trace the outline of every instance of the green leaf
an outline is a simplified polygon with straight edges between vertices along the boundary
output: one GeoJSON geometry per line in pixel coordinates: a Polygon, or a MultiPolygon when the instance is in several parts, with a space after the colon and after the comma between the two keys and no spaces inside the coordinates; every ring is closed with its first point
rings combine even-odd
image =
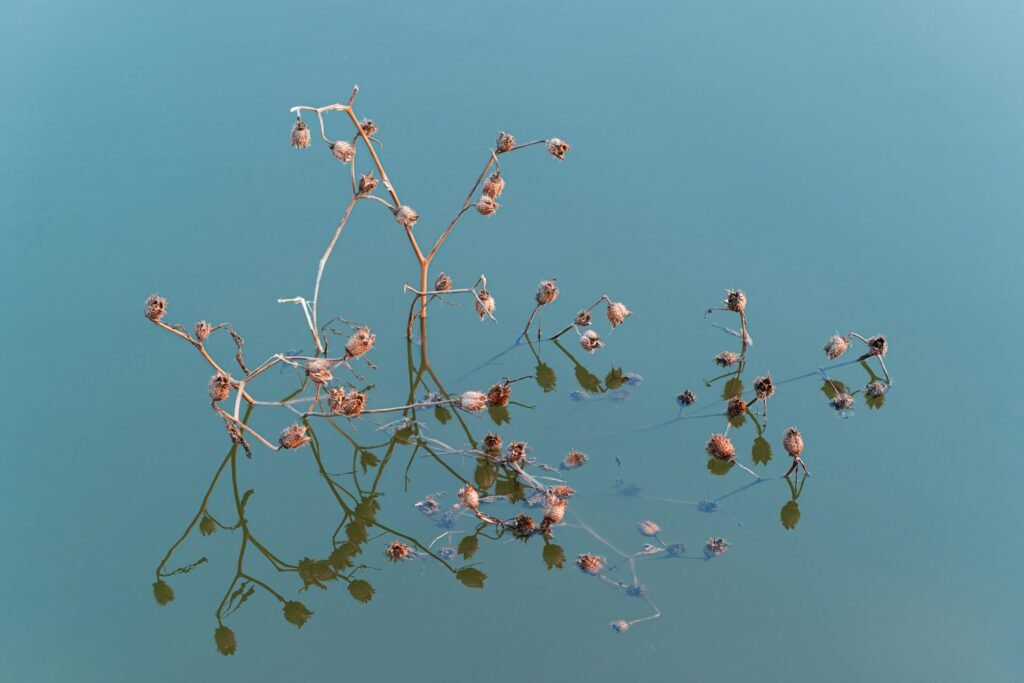
{"type": "Polygon", "coordinates": [[[363,470],[365,475],[369,468],[376,467],[379,463],[379,459],[370,451],[363,449],[360,456],[360,464],[363,470]]]}
{"type": "Polygon", "coordinates": [[[534,377],[539,387],[546,393],[553,391],[556,387],[557,381],[557,377],[552,368],[543,362],[539,362],[535,369],[534,377]]]}
{"type": "Polygon", "coordinates": [[[350,523],[346,526],[346,535],[354,544],[361,544],[367,540],[368,536],[365,524],[357,520],[350,523]]]}
{"type": "Polygon", "coordinates": [[[772,451],[770,443],[762,437],[758,437],[753,441],[752,452],[752,456],[754,464],[766,465],[772,460],[772,451]]]}
{"type": "Polygon", "coordinates": [[[594,375],[581,365],[577,365],[575,369],[575,376],[578,383],[585,391],[592,393],[599,393],[602,391],[600,378],[594,375]]]}
{"type": "Polygon", "coordinates": [[[465,567],[456,571],[456,577],[465,587],[476,589],[482,589],[487,575],[481,571],[473,567],[465,567]]]}
{"type": "Polygon", "coordinates": [[[742,395],[744,385],[741,379],[737,377],[733,377],[727,381],[723,387],[722,398],[726,400],[742,395]]]}
{"type": "Polygon", "coordinates": [[[605,386],[610,390],[616,389],[624,385],[625,381],[622,369],[620,368],[614,368],[605,376],[605,386]]]}
{"type": "Polygon", "coordinates": [[[375,590],[370,583],[364,580],[358,579],[350,582],[348,588],[350,595],[359,602],[363,603],[367,603],[372,600],[375,590]]]}
{"type": "Polygon", "coordinates": [[[707,468],[710,473],[715,476],[726,476],[735,464],[733,461],[721,460],[710,456],[707,463],[707,468]]]}
{"type": "Polygon", "coordinates": [[[437,406],[434,410],[434,417],[441,425],[447,424],[452,418],[452,413],[446,406],[437,406]]]}
{"type": "Polygon", "coordinates": [[[477,551],[479,546],[479,541],[477,535],[471,535],[463,538],[460,542],[458,548],[458,553],[463,556],[466,560],[470,559],[477,551]]]}
{"type": "Polygon", "coordinates": [[[781,508],[780,515],[780,519],[783,527],[788,530],[794,529],[797,525],[800,519],[801,514],[796,500],[790,500],[781,508]]]}
{"type": "Polygon", "coordinates": [[[560,546],[556,544],[548,544],[543,547],[542,556],[548,570],[555,568],[559,569],[563,568],[566,557],[564,549],[560,546]]]}
{"type": "Polygon", "coordinates": [[[499,426],[504,423],[511,423],[511,417],[507,406],[492,406],[488,408],[488,413],[492,421],[499,426]]]}

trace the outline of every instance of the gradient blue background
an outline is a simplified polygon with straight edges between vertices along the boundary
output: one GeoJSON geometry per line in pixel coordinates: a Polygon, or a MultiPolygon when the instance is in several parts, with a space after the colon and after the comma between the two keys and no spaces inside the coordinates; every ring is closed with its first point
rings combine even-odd
{"type": "MultiPolygon", "coordinates": [[[[14,681],[264,681],[318,676],[360,680],[520,680],[537,677],[599,680],[1012,681],[1024,675],[1020,618],[1020,341],[1021,168],[1024,161],[1024,6],[1017,2],[668,2],[610,3],[70,2],[7,0],[0,11],[0,180],[3,458],[0,476],[0,679],[14,681]],[[451,383],[510,343],[529,312],[537,280],[558,275],[563,319],[604,291],[626,302],[636,314],[589,363],[599,375],[615,364],[646,377],[629,402],[571,403],[572,369],[555,349],[542,352],[560,375],[555,395],[525,385],[516,395],[539,408],[514,414],[514,430],[550,462],[579,442],[592,460],[574,479],[580,513],[617,543],[639,546],[633,523],[649,516],[693,547],[711,534],[729,537],[734,548],[711,564],[651,562],[643,576],[665,616],[618,636],[606,624],[642,609],[573,571],[546,572],[536,546],[490,545],[478,555],[490,577],[485,591],[468,591],[430,567],[384,567],[371,605],[357,605],[341,589],[302,598],[317,614],[301,632],[284,623],[271,600],[255,600],[235,616],[239,653],[222,659],[212,646],[213,612],[233,562],[227,537],[190,540],[182,559],[209,553],[211,563],[174,582],[178,599],[159,609],[149,593],[153,567],[190,517],[223,451],[223,430],[203,402],[208,370],[185,345],[145,323],[140,304],[154,290],[170,298],[173,320],[230,319],[246,337],[251,360],[309,344],[297,309],[273,302],[310,291],[316,261],[347,198],[346,172],[319,146],[302,154],[288,147],[289,106],[343,101],[354,82],[360,84],[359,112],[380,122],[385,162],[403,198],[425,216],[416,231],[436,236],[466,192],[499,128],[526,139],[559,135],[575,146],[564,164],[528,151],[504,164],[509,187],[496,217],[468,216],[435,264],[463,283],[486,271],[499,304],[499,326],[477,323],[466,310],[441,308],[433,318],[432,359],[451,383]],[[820,365],[822,340],[837,329],[887,333],[896,383],[883,409],[837,419],[812,380],[785,387],[770,409],[779,471],[778,429],[797,422],[805,433],[813,476],[800,500],[803,517],[793,532],[778,524],[786,486],[772,481],[732,500],[724,514],[610,496],[616,454],[651,495],[685,498],[725,493],[744,480],[709,478],[701,451],[711,425],[698,420],[632,436],[620,432],[673,417],[675,393],[710,375],[710,357],[732,343],[701,318],[726,287],[739,286],[751,297],[752,370],[794,376],[820,365]]],[[[381,403],[401,400],[405,372],[401,283],[416,276],[403,236],[386,214],[361,206],[326,274],[323,309],[375,326],[381,403]]],[[[260,531],[292,558],[320,550],[337,520],[308,462],[261,454],[246,465],[260,531]]],[[[397,477],[390,515],[430,538],[432,529],[407,504],[452,483],[425,463],[404,495],[397,477]]],[[[531,372],[534,359],[521,348],[453,389],[486,386],[499,375],[531,372]]],[[[569,555],[595,549],[585,535],[564,534],[569,555]]],[[[862,382],[856,366],[837,379],[862,382]]]]}

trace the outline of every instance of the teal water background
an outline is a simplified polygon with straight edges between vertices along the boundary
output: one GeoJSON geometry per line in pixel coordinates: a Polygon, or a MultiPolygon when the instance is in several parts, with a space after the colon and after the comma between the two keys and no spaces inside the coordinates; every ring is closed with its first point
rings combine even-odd
{"type": "MultiPolygon", "coordinates": [[[[1024,676],[1020,619],[1020,354],[1021,170],[1024,159],[1024,7],[1014,2],[446,3],[89,3],[13,0],[3,4],[0,26],[0,225],[3,231],[3,470],[0,476],[0,681],[196,681],[331,677],[358,680],[589,680],[1012,681],[1024,676]],[[643,615],[642,604],[572,570],[546,570],[537,544],[487,543],[473,559],[489,576],[485,590],[469,591],[431,564],[376,565],[374,602],[358,605],[340,588],[301,594],[316,616],[300,631],[285,623],[272,599],[258,595],[232,618],[239,654],[224,659],[213,648],[214,609],[232,572],[234,545],[227,534],[188,540],[182,561],[209,554],[211,562],[174,581],[176,602],[160,609],[150,593],[154,566],[188,522],[226,448],[223,429],[204,401],[209,370],[189,347],[144,321],[141,302],[154,290],[169,298],[172,321],[230,320],[245,337],[250,361],[310,344],[299,310],[275,299],[309,294],[317,261],[348,198],[347,173],[320,145],[300,153],[287,145],[291,105],[342,102],[356,82],[359,114],[378,120],[385,164],[402,197],[423,214],[417,233],[436,236],[462,201],[500,128],[527,139],[557,135],[574,145],[565,163],[528,149],[502,163],[509,185],[496,216],[466,216],[434,265],[464,284],[485,271],[498,302],[498,325],[477,322],[464,306],[431,312],[431,361],[452,390],[486,387],[501,376],[530,374],[536,362],[524,346],[475,371],[512,343],[529,313],[537,280],[557,275],[563,297],[545,315],[546,330],[607,291],[635,313],[586,364],[600,377],[615,366],[644,376],[629,401],[572,402],[573,365],[549,344],[540,353],[559,375],[555,393],[517,384],[516,398],[537,408],[516,411],[502,435],[527,440],[548,463],[579,446],[592,460],[571,478],[577,512],[617,546],[639,548],[634,523],[648,517],[696,550],[710,534],[727,537],[733,547],[714,562],[642,562],[642,576],[664,616],[613,634],[608,621],[643,615]],[[702,446],[719,421],[693,420],[633,433],[676,416],[675,393],[692,385],[707,408],[717,390],[701,388],[716,353],[735,344],[702,317],[729,286],[747,290],[751,328],[750,374],[799,375],[822,365],[821,343],[836,330],[887,334],[895,383],[881,411],[859,408],[845,421],[830,410],[815,378],[782,386],[770,406],[771,475],[783,473],[780,429],[800,425],[813,474],[800,497],[800,525],[786,531],[778,516],[790,493],[784,481],[769,481],[723,502],[720,514],[613,493],[618,455],[629,478],[654,497],[720,496],[747,482],[742,471],[713,479],[702,446]]],[[[417,277],[403,234],[380,207],[359,206],[328,268],[320,309],[374,326],[380,406],[401,403],[406,389],[403,284],[417,277]]],[[[323,551],[338,517],[307,455],[257,452],[241,464],[258,532],[291,559],[323,551]]],[[[389,519],[428,539],[437,534],[410,503],[456,484],[434,463],[417,461],[407,494],[396,470],[385,502],[389,519]]],[[[557,536],[569,555],[604,550],[584,534],[568,529],[557,536]]],[[[865,375],[854,365],[835,374],[855,386],[865,375]]],[[[274,434],[288,419],[271,411],[263,424],[274,434]]]]}

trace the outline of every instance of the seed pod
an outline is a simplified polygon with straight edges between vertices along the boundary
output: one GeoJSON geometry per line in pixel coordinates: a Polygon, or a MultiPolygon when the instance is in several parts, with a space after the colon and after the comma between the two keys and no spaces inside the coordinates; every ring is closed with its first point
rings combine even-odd
{"type": "Polygon", "coordinates": [[[849,394],[844,392],[840,392],[829,402],[835,410],[840,411],[850,410],[855,403],[855,399],[849,394]]]}
{"type": "Polygon", "coordinates": [[[566,455],[561,464],[561,469],[575,469],[581,467],[587,462],[588,458],[585,454],[575,449],[573,449],[566,455]]]}
{"type": "Polygon", "coordinates": [[[305,364],[305,374],[317,385],[322,387],[333,379],[332,372],[332,364],[328,361],[324,359],[319,359],[310,361],[305,364]]]}
{"type": "Polygon", "coordinates": [[[291,131],[291,145],[297,149],[309,148],[311,144],[311,134],[309,128],[301,119],[298,118],[291,131]]]}
{"type": "Polygon", "coordinates": [[[412,229],[420,216],[412,207],[405,205],[401,205],[395,213],[395,218],[398,223],[408,229],[412,229]]]}
{"type": "Polygon", "coordinates": [[[731,311],[738,312],[744,312],[747,301],[746,296],[742,290],[727,290],[727,296],[724,302],[726,308],[731,311]]]}
{"type": "Polygon", "coordinates": [[[481,289],[475,299],[475,309],[481,320],[488,316],[493,315],[496,305],[494,298],[486,289],[481,289]]]}
{"type": "Polygon", "coordinates": [[[460,501],[468,508],[474,510],[478,508],[480,500],[479,494],[475,487],[468,483],[460,489],[457,494],[460,501]]]}
{"type": "Polygon", "coordinates": [[[500,205],[491,197],[487,195],[482,195],[476,205],[476,209],[481,215],[488,216],[492,215],[497,211],[500,205]]]}
{"type": "Polygon", "coordinates": [[[156,580],[152,585],[154,597],[159,606],[163,606],[168,604],[174,600],[174,592],[172,587],[167,583],[161,579],[156,580]]]}
{"type": "Polygon", "coordinates": [[[695,394],[690,389],[685,390],[677,396],[677,402],[682,406],[688,406],[693,404],[697,401],[695,394]]]}
{"type": "Polygon", "coordinates": [[[704,551],[705,557],[709,557],[718,556],[724,553],[728,549],[729,545],[724,538],[717,538],[711,537],[706,543],[704,551]]]}
{"type": "Polygon", "coordinates": [[[620,302],[609,302],[606,308],[606,316],[610,323],[613,329],[624,322],[627,317],[631,316],[631,312],[620,302]]]}
{"type": "Polygon", "coordinates": [[[279,436],[279,443],[282,448],[287,449],[294,449],[299,448],[309,443],[311,439],[307,434],[306,426],[297,423],[293,423],[284,429],[279,436]]]}
{"type": "Polygon", "coordinates": [[[865,388],[865,394],[870,397],[878,397],[883,396],[886,390],[886,386],[878,382],[869,383],[865,388]]]}
{"type": "Polygon", "coordinates": [[[869,338],[867,342],[870,350],[869,351],[870,355],[877,356],[885,356],[888,350],[888,346],[886,338],[881,335],[877,335],[869,338]]]}
{"type": "Polygon", "coordinates": [[[574,495],[576,491],[567,485],[558,485],[549,488],[546,493],[550,496],[559,500],[566,501],[574,495]]]}
{"type": "Polygon", "coordinates": [[[484,183],[482,189],[483,194],[492,198],[496,199],[501,196],[505,185],[505,181],[501,176],[500,171],[495,171],[484,183]]]}
{"type": "Polygon", "coordinates": [[[556,300],[560,292],[554,280],[546,280],[540,282],[537,289],[535,297],[537,304],[543,306],[548,304],[556,300]]]}
{"type": "Polygon", "coordinates": [[[154,322],[160,322],[166,313],[167,305],[167,300],[155,294],[151,294],[146,301],[144,311],[145,317],[154,322]]]}
{"type": "Polygon", "coordinates": [[[365,393],[361,393],[353,390],[346,395],[342,403],[341,410],[341,414],[350,418],[356,418],[360,416],[364,410],[367,402],[367,397],[365,393]]]}
{"type": "Polygon", "coordinates": [[[509,529],[516,535],[525,537],[531,535],[536,529],[536,523],[534,519],[528,515],[524,514],[520,514],[515,517],[512,523],[508,525],[509,529]]]}
{"type": "Polygon", "coordinates": [[[489,390],[486,396],[487,407],[503,406],[507,406],[510,400],[512,390],[510,384],[504,383],[495,383],[489,390]]]}
{"type": "Polygon", "coordinates": [[[519,463],[525,461],[528,444],[523,441],[514,441],[509,443],[506,452],[505,458],[508,463],[519,463]]]}
{"type": "Polygon", "coordinates": [[[194,333],[198,341],[203,342],[212,332],[212,326],[208,324],[204,319],[195,324],[194,333]]]}
{"type": "Polygon", "coordinates": [[[582,349],[588,353],[593,353],[604,346],[598,334],[592,330],[587,330],[580,338],[580,344],[582,349]]]}
{"type": "Polygon", "coordinates": [[[227,656],[234,655],[237,649],[237,645],[234,633],[230,628],[222,625],[215,630],[215,642],[217,649],[222,655],[227,656]]]}
{"type": "Polygon", "coordinates": [[[516,142],[514,136],[503,131],[501,131],[497,137],[496,146],[497,152],[500,153],[508,152],[514,148],[516,142]]]}
{"type": "Polygon", "coordinates": [[[490,452],[499,452],[502,447],[502,439],[500,435],[495,433],[489,433],[484,436],[483,442],[484,450],[490,452]]]}
{"type": "Polygon", "coordinates": [[[231,387],[231,381],[229,377],[222,373],[216,373],[210,378],[208,389],[211,401],[215,402],[219,402],[228,398],[231,387]]]}
{"type": "Polygon", "coordinates": [[[801,433],[794,427],[789,427],[784,431],[783,438],[783,445],[786,451],[793,457],[799,457],[802,452],[804,445],[801,433]]]}
{"type": "Polygon", "coordinates": [[[372,120],[365,117],[360,124],[360,128],[367,137],[371,137],[377,133],[380,127],[372,120]]]}
{"type": "Polygon", "coordinates": [[[728,367],[736,364],[739,360],[739,356],[733,352],[725,351],[717,355],[714,362],[722,367],[728,367]]]}
{"type": "Polygon", "coordinates": [[[753,383],[756,398],[759,400],[764,400],[772,396],[775,392],[775,388],[769,373],[763,376],[756,377],[753,383]]]}
{"type": "Polygon", "coordinates": [[[850,343],[847,339],[837,334],[830,337],[826,342],[824,346],[824,351],[829,359],[834,360],[843,355],[849,347],[850,343]]]}
{"type": "Polygon", "coordinates": [[[627,631],[631,626],[629,622],[621,619],[610,622],[610,627],[614,632],[621,633],[627,631]]]}
{"type": "Polygon", "coordinates": [[[583,573],[594,576],[599,575],[605,565],[605,558],[593,554],[585,553],[579,555],[575,564],[583,573]]]}
{"type": "Polygon", "coordinates": [[[390,561],[395,562],[400,562],[409,559],[412,555],[413,552],[411,547],[401,542],[396,540],[389,545],[385,551],[385,554],[390,561]]]}
{"type": "Polygon", "coordinates": [[[570,145],[558,138],[552,138],[547,141],[546,149],[550,154],[560,160],[564,160],[566,152],[571,149],[570,145]]]}
{"type": "Polygon", "coordinates": [[[359,358],[375,347],[376,336],[372,333],[368,327],[363,327],[356,330],[348,340],[345,347],[347,357],[351,359],[359,358]]]}
{"type": "Polygon", "coordinates": [[[372,171],[365,174],[361,174],[358,184],[358,192],[361,194],[370,194],[378,186],[379,180],[374,176],[372,171]]]}
{"type": "Polygon", "coordinates": [[[731,441],[723,434],[713,434],[706,445],[706,452],[715,459],[725,461],[730,461],[735,459],[735,449],[731,441]]]}
{"type": "Polygon", "coordinates": [[[561,522],[564,518],[566,507],[566,501],[553,495],[548,495],[545,502],[544,521],[547,527],[561,522]]]}
{"type": "Polygon", "coordinates": [[[483,392],[469,390],[462,393],[457,400],[458,406],[467,411],[472,412],[480,411],[487,407],[487,397],[483,392]]]}
{"type": "Polygon", "coordinates": [[[574,325],[581,327],[587,327],[591,325],[592,319],[592,315],[590,311],[586,310],[582,310],[578,312],[574,321],[574,325]]]}
{"type": "Polygon", "coordinates": [[[728,401],[726,413],[728,417],[733,418],[744,415],[747,411],[747,403],[740,397],[734,397],[728,401]]]}
{"type": "Polygon", "coordinates": [[[296,601],[286,601],[283,607],[283,615],[288,622],[300,628],[306,623],[313,614],[303,603],[296,601]]]}
{"type": "Polygon", "coordinates": [[[216,531],[217,525],[213,518],[208,513],[204,513],[199,523],[200,533],[204,536],[212,535],[216,531]]]}
{"type": "Polygon", "coordinates": [[[434,290],[442,292],[450,290],[452,286],[452,279],[442,271],[436,279],[434,283],[434,290]]]}
{"type": "Polygon", "coordinates": [[[637,528],[641,535],[648,537],[656,537],[660,531],[660,526],[652,520],[645,520],[638,523],[637,528]]]}
{"type": "Polygon", "coordinates": [[[345,164],[351,163],[355,155],[355,149],[349,142],[342,140],[331,142],[330,147],[331,153],[340,161],[345,164]]]}
{"type": "Polygon", "coordinates": [[[341,414],[343,411],[343,407],[346,394],[344,388],[340,387],[332,387],[328,389],[327,396],[328,405],[329,409],[332,414],[341,414]]]}

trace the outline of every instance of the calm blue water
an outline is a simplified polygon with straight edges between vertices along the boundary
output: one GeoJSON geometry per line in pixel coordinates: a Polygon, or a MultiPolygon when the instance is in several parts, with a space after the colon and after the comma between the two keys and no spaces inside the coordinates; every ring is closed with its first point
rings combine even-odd
{"type": "MultiPolygon", "coordinates": [[[[259,681],[318,676],[363,680],[522,680],[534,677],[603,680],[1010,681],[1022,678],[1019,485],[1020,286],[1013,274],[1022,250],[1020,170],[1024,158],[1024,7],[1014,2],[538,3],[147,3],[13,0],[0,12],[1,158],[4,455],[0,487],[0,681],[259,681]],[[551,473],[579,491],[554,539],[567,555],[562,569],[546,567],[542,541],[481,540],[469,563],[487,575],[484,590],[468,590],[432,559],[389,564],[382,551],[396,536],[371,526],[359,560],[376,592],[368,605],[354,601],[340,580],[321,592],[248,550],[245,571],[316,613],[301,630],[285,622],[277,599],[261,589],[225,621],[238,637],[237,655],[223,658],[214,647],[215,612],[235,572],[241,533],[190,534],[168,566],[209,561],[169,580],[177,598],[161,608],[153,600],[154,569],[193,517],[229,445],[204,393],[211,370],[191,348],[139,315],[150,292],[169,297],[169,322],[230,321],[244,337],[251,366],[280,351],[312,348],[299,308],[275,300],[312,294],[315,267],[349,197],[347,171],[320,144],[301,152],[288,147],[289,107],[344,101],[358,82],[357,112],[379,122],[385,164],[402,198],[423,214],[416,233],[429,245],[458,208],[501,128],[524,140],[558,135],[574,146],[562,164],[537,147],[503,159],[507,187],[496,216],[466,215],[434,264],[464,286],[486,272],[500,324],[477,322],[468,305],[432,307],[428,340],[431,368],[452,393],[534,373],[540,358],[557,376],[550,392],[531,380],[515,384],[509,424],[466,415],[469,432],[528,441],[537,460],[556,465],[571,447],[590,456],[580,471],[551,473]],[[731,431],[741,463],[776,478],[788,467],[780,432],[799,424],[812,474],[799,491],[797,526],[786,479],[755,480],[735,466],[725,477],[709,474],[703,444],[725,417],[677,420],[676,393],[689,386],[700,398],[690,415],[722,411],[714,355],[739,343],[712,325],[738,326],[734,316],[702,317],[729,286],[746,290],[752,339],[743,383],[768,370],[781,384],[769,404],[770,464],[752,463],[753,422],[731,431]],[[893,386],[879,410],[859,402],[846,420],[831,410],[818,375],[825,337],[850,330],[888,335],[893,386]],[[713,561],[638,559],[638,576],[662,616],[617,635],[607,624],[651,614],[649,605],[571,567],[578,553],[616,554],[581,525],[628,554],[648,542],[634,526],[648,518],[697,559],[708,536],[725,537],[730,550],[713,561]],[[605,292],[634,313],[614,335],[598,320],[607,347],[589,357],[574,342],[511,348],[532,307],[536,283],[557,276],[562,296],[543,311],[543,328],[552,332],[605,292]],[[644,381],[578,402],[572,394],[617,368],[644,381]],[[718,500],[715,513],[667,500],[699,501],[718,500]]],[[[410,392],[402,284],[418,277],[405,237],[382,206],[359,204],[325,273],[320,316],[367,321],[378,335],[374,370],[356,365],[372,385],[371,406],[401,405],[410,392]]],[[[286,563],[326,558],[343,515],[308,450],[274,454],[254,444],[255,458],[236,461],[250,532],[286,563]]],[[[446,508],[476,465],[468,455],[426,456],[400,444],[379,477],[377,522],[428,544],[442,532],[412,504],[435,491],[446,508]]],[[[316,424],[326,469],[351,484],[353,446],[324,422],[316,424]]],[[[342,427],[364,447],[388,443],[380,416],[342,427]]],[[[467,434],[420,411],[424,435],[467,449],[467,434]]],[[[259,398],[277,399],[298,387],[296,374],[274,370],[260,382],[259,398]]],[[[237,520],[228,473],[210,498],[210,510],[227,525],[237,520]]],[[[273,436],[292,418],[281,408],[259,408],[252,425],[273,436]]],[[[863,366],[847,365],[831,375],[854,389],[870,380],[863,366]]],[[[465,516],[434,548],[460,543],[475,527],[465,516]]],[[[223,336],[209,348],[232,371],[234,346],[223,336]]],[[[339,137],[351,131],[336,114],[328,122],[339,137]]],[[[625,566],[608,577],[632,582],[625,566]]]]}

